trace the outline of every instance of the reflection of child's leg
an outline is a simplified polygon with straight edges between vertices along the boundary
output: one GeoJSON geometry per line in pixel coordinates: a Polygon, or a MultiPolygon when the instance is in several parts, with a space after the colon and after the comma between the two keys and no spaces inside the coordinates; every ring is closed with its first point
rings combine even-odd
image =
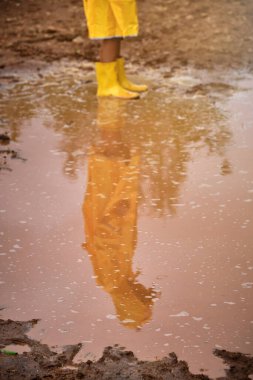
{"type": "Polygon", "coordinates": [[[101,44],[100,53],[100,62],[112,62],[117,60],[120,56],[120,50],[121,42],[121,38],[112,38],[110,39],[104,39],[101,44]]]}

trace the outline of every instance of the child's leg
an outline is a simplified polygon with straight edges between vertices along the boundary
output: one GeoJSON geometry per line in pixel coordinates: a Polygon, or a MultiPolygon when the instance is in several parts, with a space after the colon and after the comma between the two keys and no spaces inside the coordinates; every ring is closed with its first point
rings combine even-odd
{"type": "Polygon", "coordinates": [[[100,62],[105,62],[103,63],[109,62],[113,62],[117,60],[120,56],[121,38],[112,38],[108,39],[104,39],[101,44],[100,53],[100,62]]]}
{"type": "MultiPolygon", "coordinates": [[[[124,64],[124,59],[120,55],[121,42],[122,38],[110,38],[108,39],[103,39],[101,44],[100,53],[100,64],[105,65],[111,64],[115,66],[115,71],[113,68],[113,71],[116,76],[115,80],[119,86],[123,89],[130,91],[134,93],[142,92],[147,90],[147,85],[138,85],[133,83],[128,80],[125,73],[124,64]]],[[[101,95],[105,92],[100,90],[97,92],[101,95]]],[[[129,94],[125,93],[123,97],[129,97],[129,94]]],[[[112,83],[112,78],[109,78],[109,82],[112,83]]],[[[101,84],[101,79],[100,82],[101,84]]]]}
{"type": "Polygon", "coordinates": [[[96,62],[96,71],[97,75],[98,87],[97,96],[115,96],[121,98],[131,99],[140,97],[137,93],[128,91],[119,84],[118,71],[118,62],[120,55],[120,50],[121,38],[111,38],[107,39],[103,39],[102,42],[100,52],[100,62],[96,62]]]}
{"type": "Polygon", "coordinates": [[[134,92],[142,92],[147,91],[148,87],[145,85],[141,85],[135,84],[129,81],[126,76],[125,71],[124,64],[124,60],[120,54],[121,42],[122,38],[111,38],[102,40],[100,51],[100,62],[103,63],[117,62],[117,78],[120,85],[127,90],[134,92]]]}

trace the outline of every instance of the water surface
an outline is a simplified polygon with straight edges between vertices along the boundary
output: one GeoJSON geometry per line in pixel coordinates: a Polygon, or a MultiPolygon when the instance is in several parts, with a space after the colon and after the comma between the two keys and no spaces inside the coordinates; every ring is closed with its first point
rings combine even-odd
{"type": "Polygon", "coordinates": [[[163,79],[162,72],[146,72],[147,78],[157,76],[158,86],[137,101],[128,102],[117,99],[96,99],[94,77],[81,68],[63,67],[46,71],[42,77],[29,80],[24,76],[20,82],[3,88],[1,102],[2,125],[1,132],[10,131],[11,144],[1,147],[1,286],[2,318],[21,320],[40,318],[40,322],[29,335],[50,345],[61,345],[83,342],[79,360],[97,359],[105,346],[118,343],[132,350],[142,359],[160,358],[173,351],[188,362],[192,371],[203,369],[211,376],[223,375],[221,361],[211,355],[215,347],[252,354],[252,278],[253,146],[252,77],[246,73],[231,73],[227,76],[190,71],[177,73],[173,78],[163,79]],[[18,159],[11,159],[11,154],[2,151],[9,148],[17,151],[18,159]]]}

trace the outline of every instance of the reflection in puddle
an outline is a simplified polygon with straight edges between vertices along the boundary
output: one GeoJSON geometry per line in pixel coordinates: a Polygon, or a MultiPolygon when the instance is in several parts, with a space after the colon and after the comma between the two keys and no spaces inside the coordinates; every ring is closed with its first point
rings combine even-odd
{"type": "Polygon", "coordinates": [[[133,273],[133,257],[137,241],[137,209],[139,185],[140,156],[137,150],[125,142],[122,135],[125,126],[124,119],[126,115],[124,111],[124,104],[121,100],[101,99],[99,103],[98,115],[97,119],[99,132],[98,142],[90,150],[88,161],[88,181],[86,194],[83,206],[83,211],[85,223],[86,239],[85,247],[89,252],[97,280],[97,284],[102,286],[111,296],[119,319],[126,327],[136,328],[141,326],[151,318],[152,310],[152,299],[155,295],[151,288],[147,288],[136,281],[137,273],[133,273]]]}
{"type": "Polygon", "coordinates": [[[192,370],[207,369],[212,376],[220,375],[221,364],[211,353],[214,347],[223,347],[232,351],[252,352],[251,328],[252,324],[251,294],[252,288],[252,201],[253,177],[251,168],[252,156],[252,91],[248,90],[252,77],[229,79],[231,86],[223,93],[228,84],[212,86],[218,80],[211,78],[206,86],[198,87],[198,72],[190,82],[188,74],[170,79],[138,101],[130,102],[114,99],[96,100],[93,79],[86,86],[83,71],[60,67],[38,80],[20,83],[6,90],[1,100],[2,132],[8,131],[11,141],[2,149],[12,149],[27,161],[6,159],[8,167],[13,171],[1,171],[1,257],[2,318],[18,319],[41,318],[40,322],[30,334],[48,344],[64,345],[82,341],[83,347],[80,358],[85,360],[99,356],[104,346],[118,343],[132,350],[142,359],[161,357],[174,350],[180,358],[188,361],[192,370]]]}

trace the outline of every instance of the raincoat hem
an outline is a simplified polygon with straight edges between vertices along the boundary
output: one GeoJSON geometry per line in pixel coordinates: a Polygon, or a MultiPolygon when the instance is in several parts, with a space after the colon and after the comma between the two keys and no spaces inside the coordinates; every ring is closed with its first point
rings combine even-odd
{"type": "Polygon", "coordinates": [[[133,34],[131,35],[125,35],[127,36],[120,35],[116,36],[118,35],[115,36],[115,35],[103,37],[89,37],[89,39],[94,40],[102,40],[109,39],[118,38],[122,38],[124,39],[129,37],[129,38],[133,37],[137,37],[139,35],[137,34],[133,34]]]}

